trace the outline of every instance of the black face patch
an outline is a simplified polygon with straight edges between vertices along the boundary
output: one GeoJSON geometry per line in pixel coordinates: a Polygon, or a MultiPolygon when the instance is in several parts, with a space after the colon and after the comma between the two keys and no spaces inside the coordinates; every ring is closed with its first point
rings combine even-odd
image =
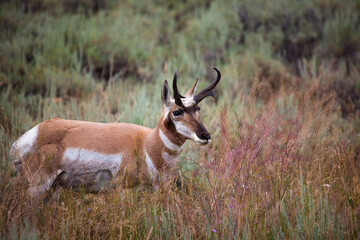
{"type": "Polygon", "coordinates": [[[197,104],[195,104],[189,107],[184,108],[184,111],[188,113],[189,114],[193,115],[194,114],[201,109],[200,108],[197,104]]]}
{"type": "Polygon", "coordinates": [[[171,117],[167,117],[164,121],[164,124],[165,128],[172,132],[176,132],[176,128],[174,123],[173,122],[170,118],[171,117]]]}

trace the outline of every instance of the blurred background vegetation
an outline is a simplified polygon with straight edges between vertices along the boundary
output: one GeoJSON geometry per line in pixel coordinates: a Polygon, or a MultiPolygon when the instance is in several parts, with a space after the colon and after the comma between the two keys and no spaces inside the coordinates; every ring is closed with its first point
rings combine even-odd
{"type": "Polygon", "coordinates": [[[196,77],[209,77],[212,64],[221,67],[231,87],[223,91],[233,90],[230,95],[247,89],[257,73],[268,94],[278,91],[282,86],[289,88],[302,86],[305,79],[323,74],[329,75],[324,87],[336,90],[344,105],[343,110],[346,115],[358,109],[360,32],[359,21],[360,4],[356,1],[317,0],[311,1],[260,0],[252,1],[225,1],[221,2],[206,0],[190,1],[133,1],[93,0],[71,1],[36,0],[26,1],[15,0],[1,2],[1,64],[0,89],[2,94],[9,91],[8,98],[2,100],[12,102],[19,92],[25,96],[36,95],[66,98],[74,97],[85,97],[94,92],[98,83],[105,85],[113,78],[126,82],[134,81],[144,83],[162,81],[162,73],[170,74],[176,67],[188,78],[192,80],[196,77]]]}
{"type": "MultiPolygon", "coordinates": [[[[315,231],[320,231],[325,238],[360,237],[357,225],[360,216],[359,163],[360,107],[360,2],[356,0],[225,0],[221,1],[209,0],[180,1],[172,0],[135,1],[95,0],[5,0],[0,3],[0,145],[1,188],[11,193],[14,172],[8,154],[12,142],[32,126],[48,118],[57,117],[106,122],[130,122],[154,127],[161,113],[160,86],[165,79],[171,80],[174,71],[178,69],[180,91],[185,92],[198,76],[202,88],[215,76],[211,66],[217,66],[224,76],[217,89],[218,100],[204,100],[202,111],[203,121],[213,135],[214,143],[206,151],[223,153],[218,159],[223,159],[235,149],[223,146],[218,138],[228,141],[234,146],[245,139],[251,143],[252,139],[239,123],[243,117],[250,124],[267,124],[271,127],[289,129],[296,124],[305,122],[314,134],[296,136],[301,144],[296,149],[307,152],[306,159],[322,159],[317,166],[326,165],[323,176],[307,162],[295,171],[293,180],[280,181],[275,191],[296,186],[299,198],[290,203],[277,194],[269,206],[278,210],[279,218],[272,218],[271,224],[262,219],[265,210],[258,209],[235,221],[236,216],[229,214],[231,205],[224,205],[223,212],[227,217],[223,223],[207,221],[207,232],[194,229],[195,225],[183,226],[181,235],[174,235],[172,223],[176,215],[167,204],[158,206],[149,198],[149,215],[153,225],[148,222],[139,230],[125,227],[125,236],[140,237],[221,237],[220,232],[231,238],[238,235],[247,238],[267,237],[280,238],[299,238],[317,236],[315,231]],[[293,118],[296,123],[283,122],[283,126],[261,121],[254,115],[264,114],[272,108],[274,100],[277,105],[278,116],[293,118]],[[167,229],[157,229],[155,224],[158,218],[153,211],[173,213],[160,219],[170,221],[167,229]],[[335,182],[342,177],[328,199],[322,192],[322,184],[335,182]],[[331,224],[315,230],[310,228],[321,220],[332,218],[331,224]],[[338,204],[344,211],[327,212],[328,201],[338,204]],[[295,212],[300,205],[309,210],[288,217],[287,206],[295,212]],[[322,204],[317,211],[310,207],[313,196],[322,204]],[[253,224],[263,226],[262,230],[248,229],[253,224]],[[302,185],[306,180],[318,184],[318,189],[312,185],[302,185]],[[350,169],[334,170],[339,164],[350,169]],[[226,221],[242,222],[243,225],[232,225],[226,221]],[[306,220],[306,224],[301,223],[302,216],[306,220]],[[327,235],[330,227],[335,231],[327,235]],[[225,115],[228,119],[219,119],[225,115]]],[[[215,156],[199,153],[206,150],[190,145],[182,156],[178,167],[183,174],[198,179],[198,169],[187,160],[201,159],[196,163],[211,169],[214,182],[224,172],[205,165],[215,156]]],[[[4,226],[3,233],[11,229],[11,220],[6,214],[13,198],[2,198],[0,224],[4,226]]],[[[38,219],[36,230],[40,226],[63,231],[71,219],[63,216],[60,224],[50,227],[43,222],[50,210],[46,209],[38,219]]],[[[110,225],[110,231],[96,232],[93,228],[89,236],[119,237],[116,226],[110,225]]],[[[211,192],[216,188],[203,187],[204,179],[194,183],[200,195],[201,190],[211,192]]],[[[23,230],[15,229],[15,234],[34,230],[22,218],[23,230]]],[[[75,228],[70,237],[84,237],[87,233],[75,228]]],[[[221,211],[209,200],[209,211],[221,211]]],[[[264,148],[270,155],[278,150],[264,148]]],[[[139,203],[134,192],[130,198],[139,203]]],[[[256,134],[266,134],[267,130],[260,130],[256,134]]],[[[136,212],[136,205],[128,207],[136,212]]],[[[279,168],[272,173],[280,174],[279,168]]],[[[92,217],[101,216],[100,211],[92,217]]],[[[259,199],[266,198],[259,193],[259,199]]],[[[279,139],[286,138],[281,133],[279,139]]],[[[125,214],[124,219],[132,218],[125,214]]]]}

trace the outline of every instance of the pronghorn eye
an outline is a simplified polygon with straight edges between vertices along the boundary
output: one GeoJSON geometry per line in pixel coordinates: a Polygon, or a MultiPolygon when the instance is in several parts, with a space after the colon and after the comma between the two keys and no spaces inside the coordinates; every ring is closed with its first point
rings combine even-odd
{"type": "Polygon", "coordinates": [[[199,111],[202,109],[200,107],[195,107],[197,108],[194,110],[199,111]]]}
{"type": "Polygon", "coordinates": [[[172,112],[174,116],[179,116],[183,115],[183,111],[181,110],[177,110],[172,112]]]}

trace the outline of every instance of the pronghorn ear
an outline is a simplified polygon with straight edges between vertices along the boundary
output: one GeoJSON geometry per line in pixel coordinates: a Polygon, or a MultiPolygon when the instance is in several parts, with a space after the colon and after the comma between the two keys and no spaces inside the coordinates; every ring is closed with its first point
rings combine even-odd
{"type": "Polygon", "coordinates": [[[166,106],[167,107],[171,107],[171,100],[170,91],[167,80],[165,80],[162,86],[161,94],[161,98],[163,102],[166,106]]]}

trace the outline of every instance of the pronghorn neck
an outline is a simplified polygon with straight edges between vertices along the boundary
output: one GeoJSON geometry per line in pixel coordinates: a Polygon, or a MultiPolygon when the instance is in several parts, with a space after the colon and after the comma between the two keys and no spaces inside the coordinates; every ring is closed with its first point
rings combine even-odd
{"type": "Polygon", "coordinates": [[[181,152],[186,139],[178,133],[177,133],[174,125],[168,117],[166,112],[164,112],[161,117],[155,129],[148,135],[146,143],[146,151],[153,163],[157,169],[170,168],[174,166],[176,162],[177,158],[181,152]]]}
{"type": "Polygon", "coordinates": [[[158,123],[156,128],[159,129],[160,138],[163,134],[162,143],[166,145],[165,137],[173,144],[178,146],[182,146],[185,142],[187,139],[183,136],[177,132],[174,122],[170,119],[168,110],[166,110],[162,115],[158,123]]]}

